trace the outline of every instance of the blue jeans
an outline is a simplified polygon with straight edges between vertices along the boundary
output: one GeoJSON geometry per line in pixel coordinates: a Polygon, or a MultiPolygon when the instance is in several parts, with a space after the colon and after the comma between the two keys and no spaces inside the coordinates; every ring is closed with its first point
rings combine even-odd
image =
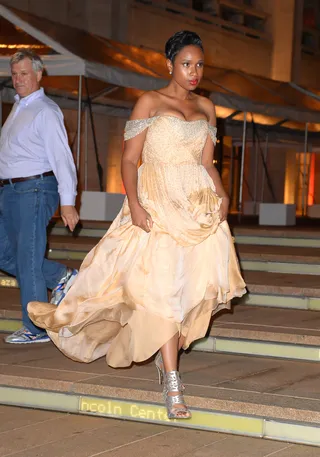
{"type": "Polygon", "coordinates": [[[23,324],[33,335],[44,331],[34,325],[27,314],[27,306],[30,301],[48,302],[48,288],[53,289],[58,285],[59,281],[66,273],[66,267],[61,264],[45,259],[47,239],[46,227],[57,209],[59,198],[57,187],[57,180],[53,175],[32,180],[8,184],[0,188],[0,269],[17,278],[20,288],[20,297],[22,308],[23,324]]]}

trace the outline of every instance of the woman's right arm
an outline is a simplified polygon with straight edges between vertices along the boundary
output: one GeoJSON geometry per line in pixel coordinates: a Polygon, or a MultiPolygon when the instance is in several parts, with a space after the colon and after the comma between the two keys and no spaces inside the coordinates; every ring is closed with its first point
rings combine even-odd
{"type": "MultiPolygon", "coordinates": [[[[121,167],[122,178],[127,196],[133,225],[138,226],[147,232],[150,232],[153,222],[150,215],[140,204],[138,199],[137,182],[137,167],[142,151],[146,136],[146,130],[145,130],[133,138],[125,142],[124,150],[122,158],[121,167]]],[[[145,93],[138,100],[131,114],[130,120],[145,119],[149,118],[152,109],[153,99],[152,95],[149,93],[145,93]]]]}

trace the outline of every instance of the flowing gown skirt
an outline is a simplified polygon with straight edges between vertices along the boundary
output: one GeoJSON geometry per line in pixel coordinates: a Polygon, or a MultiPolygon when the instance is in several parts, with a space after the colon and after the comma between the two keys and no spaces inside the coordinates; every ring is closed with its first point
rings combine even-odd
{"type": "Polygon", "coordinates": [[[207,172],[199,163],[202,148],[208,134],[208,126],[203,123],[188,127],[168,117],[157,119],[149,129],[144,152],[145,163],[140,167],[138,184],[139,198],[142,205],[152,216],[154,224],[150,234],[133,225],[127,201],[107,233],[85,258],[75,282],[58,308],[48,303],[31,302],[28,306],[29,315],[35,324],[46,329],[51,339],[64,354],[76,361],[89,362],[105,355],[109,365],[115,367],[129,366],[133,362],[141,362],[149,358],[164,344],[178,332],[185,337],[184,348],[188,348],[192,342],[205,336],[212,315],[221,309],[230,307],[230,299],[241,296],[246,292],[227,222],[219,223],[219,210],[221,201],[207,172]],[[163,148],[163,143],[156,147],[165,133],[167,141],[172,129],[172,141],[163,148]],[[171,154],[167,164],[163,163],[164,151],[171,154]],[[172,163],[183,156],[184,163],[172,163]],[[195,159],[194,145],[200,150],[195,159]],[[190,161],[185,161],[190,147],[190,161]],[[162,162],[156,159],[161,155],[162,162]]]}

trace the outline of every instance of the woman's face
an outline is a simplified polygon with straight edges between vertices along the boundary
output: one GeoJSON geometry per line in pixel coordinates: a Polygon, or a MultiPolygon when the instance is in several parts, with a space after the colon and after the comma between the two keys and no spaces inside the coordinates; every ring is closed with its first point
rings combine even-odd
{"type": "Polygon", "coordinates": [[[188,91],[196,89],[200,82],[203,76],[204,55],[201,49],[198,46],[190,45],[183,48],[176,56],[173,64],[168,59],[167,64],[170,72],[172,70],[172,76],[175,81],[183,88],[188,91]]]}

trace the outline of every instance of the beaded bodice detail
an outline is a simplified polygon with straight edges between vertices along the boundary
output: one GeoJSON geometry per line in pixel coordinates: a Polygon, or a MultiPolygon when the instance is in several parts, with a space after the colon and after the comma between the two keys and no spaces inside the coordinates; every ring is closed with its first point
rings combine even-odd
{"type": "MultiPolygon", "coordinates": [[[[216,230],[219,223],[219,209],[221,202],[215,191],[215,186],[206,169],[202,164],[202,153],[209,136],[214,143],[216,142],[216,128],[212,126],[205,120],[186,121],[171,115],[163,115],[145,119],[128,121],[125,130],[125,140],[130,140],[147,129],[143,145],[142,158],[143,164],[139,167],[137,188],[139,201],[152,217],[154,222],[164,233],[168,233],[180,244],[185,246],[199,243],[200,238],[204,239],[216,230]]],[[[129,208],[125,205],[122,219],[122,223],[126,223],[130,216],[129,208]]]]}
{"type": "Polygon", "coordinates": [[[193,121],[186,121],[174,116],[166,115],[162,115],[144,119],[128,121],[126,125],[124,139],[128,140],[132,138],[149,128],[146,137],[142,153],[142,159],[144,163],[166,163],[172,165],[182,163],[201,164],[201,160],[202,152],[209,134],[215,145],[217,129],[209,124],[206,120],[202,119],[193,121]]]}

